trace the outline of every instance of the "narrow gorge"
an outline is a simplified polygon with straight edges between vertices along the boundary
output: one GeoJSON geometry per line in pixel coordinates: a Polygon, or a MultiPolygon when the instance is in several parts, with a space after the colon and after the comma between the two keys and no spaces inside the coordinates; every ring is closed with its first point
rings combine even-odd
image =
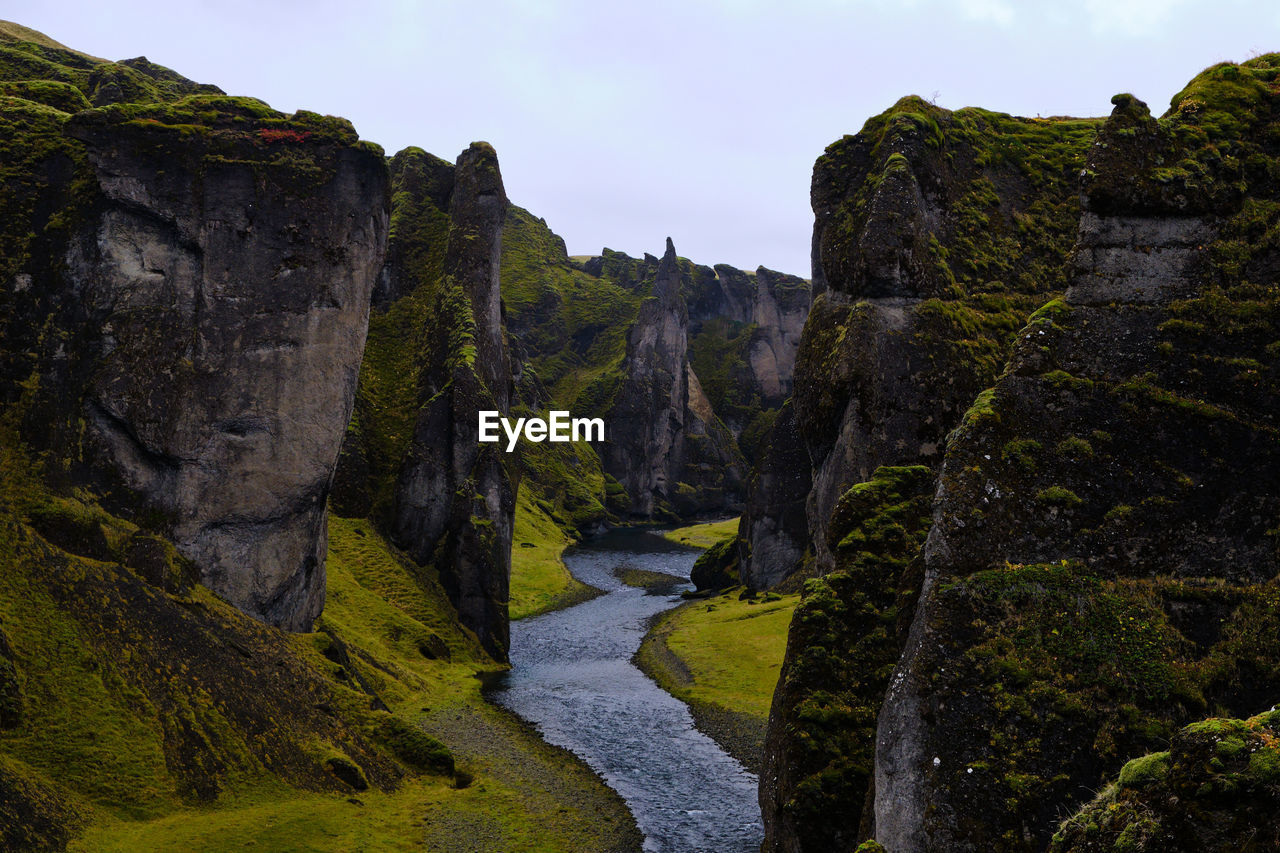
{"type": "Polygon", "coordinates": [[[1280,845],[1280,598],[1280,281],[1280,53],[1217,64],[1196,75],[1158,118],[1133,94],[1115,95],[1107,118],[1027,118],[905,97],[823,151],[812,168],[812,277],[692,262],[667,238],[659,254],[573,255],[547,222],[510,199],[495,147],[474,141],[451,161],[410,146],[389,157],[343,119],[230,95],[140,57],[112,63],[18,24],[0,21],[0,848],[18,850],[224,849],[232,840],[269,849],[740,850],[882,853],[1267,850],[1280,845]],[[564,411],[605,423],[604,440],[481,442],[479,412],[529,419],[564,411]]]}

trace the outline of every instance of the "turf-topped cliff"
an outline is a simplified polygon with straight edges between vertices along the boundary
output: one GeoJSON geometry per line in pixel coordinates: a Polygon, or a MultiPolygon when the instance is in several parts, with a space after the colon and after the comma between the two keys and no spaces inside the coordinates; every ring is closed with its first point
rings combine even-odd
{"type": "Polygon", "coordinates": [[[387,182],[380,151],[359,141],[348,122],[307,113],[284,116],[256,100],[218,95],[142,60],[112,66],[25,41],[0,44],[7,75],[45,74],[50,78],[5,82],[4,214],[3,393],[25,440],[42,455],[50,484],[89,487],[114,511],[168,538],[194,563],[202,582],[255,617],[296,630],[307,630],[324,605],[325,502],[338,445],[351,408],[373,281],[382,262],[387,220],[387,182]]]}
{"type": "Polygon", "coordinates": [[[891,848],[1030,850],[1045,843],[1061,810],[1141,751],[1159,748],[1179,726],[1210,713],[1242,718],[1272,705],[1279,690],[1274,583],[1280,567],[1275,520],[1280,509],[1280,403],[1275,344],[1280,328],[1276,227],[1280,197],[1275,120],[1280,102],[1280,54],[1211,68],[1191,82],[1160,121],[1131,96],[1118,96],[1082,176],[1085,204],[1068,292],[1022,331],[1006,375],[976,402],[949,444],[925,555],[924,594],[879,725],[876,789],[876,835],[891,848]],[[999,737],[973,738],[975,719],[999,737]],[[942,743],[949,745],[944,762],[933,761],[942,743]],[[961,818],[982,813],[981,825],[961,818]]]}
{"type": "Polygon", "coordinates": [[[1066,284],[1064,266],[1079,215],[1076,180],[1095,121],[1022,119],[976,109],[949,112],[913,97],[869,121],[860,133],[833,143],[816,163],[811,191],[815,220],[813,251],[815,288],[821,291],[809,316],[797,358],[793,395],[794,419],[779,420],[767,446],[779,462],[764,457],[742,527],[738,557],[742,579],[757,589],[777,584],[808,560],[812,571],[829,571],[833,564],[825,529],[834,506],[847,487],[866,480],[881,465],[939,464],[948,431],[952,430],[975,395],[998,377],[1016,332],[1033,310],[1066,284]],[[780,460],[807,455],[809,465],[780,460]]]}
{"type": "MultiPolygon", "coordinates": [[[[811,546],[819,568],[836,571],[810,584],[795,617],[770,729],[771,762],[761,787],[769,850],[848,850],[872,836],[889,851],[1043,851],[1060,821],[1129,760],[1164,748],[1181,726],[1210,714],[1244,717],[1273,705],[1280,688],[1274,618],[1280,471],[1276,392],[1278,174],[1275,130],[1280,55],[1210,68],[1190,83],[1160,120],[1127,94],[1096,132],[1081,122],[1018,122],[1061,137],[1050,147],[1064,158],[1037,157],[989,125],[977,142],[990,152],[971,162],[995,187],[984,238],[957,243],[908,154],[895,169],[888,154],[842,215],[839,175],[852,172],[873,141],[836,143],[815,169],[815,256],[830,289],[813,311],[802,342],[794,397],[797,431],[811,443],[821,422],[843,424],[830,453],[816,455],[808,522],[825,535],[811,546]],[[1043,163],[1057,163],[1031,206],[1056,211],[1051,229],[1026,231],[1028,208],[1003,216],[1008,167],[1028,177],[1043,163]],[[855,482],[817,525],[825,465],[855,482]],[[842,282],[854,282],[841,322],[825,323],[842,282]],[[1024,307],[1043,303],[1027,320],[991,310],[995,298],[1024,307]],[[850,378],[805,389],[806,371],[829,352],[820,376],[850,378]],[[944,308],[950,325],[922,338],[919,322],[944,308]],[[857,437],[840,467],[828,465],[845,436],[857,437]],[[930,468],[867,470],[870,463],[919,462],[930,468]],[[929,259],[943,258],[947,270],[973,269],[951,282],[929,259]],[[928,353],[921,369],[884,373],[928,353]],[[937,285],[973,294],[939,300],[937,285]],[[842,173],[831,151],[847,154],[842,173]],[[1083,187],[1081,210],[1069,190],[1083,187]]],[[[1150,802],[1169,828],[1197,823],[1194,803],[1150,802]]],[[[1124,846],[1151,828],[1128,829],[1109,820],[1118,807],[1104,804],[1116,849],[1183,849],[1124,846]]],[[[1080,830],[1102,820],[1095,809],[1063,836],[1093,844],[1080,830]]]]}
{"type": "Polygon", "coordinates": [[[515,505],[515,468],[498,445],[479,443],[477,412],[483,410],[509,411],[513,395],[511,360],[502,319],[499,279],[502,230],[508,207],[494,150],[485,143],[475,143],[451,166],[417,149],[405,150],[392,159],[393,211],[387,263],[380,280],[356,409],[343,451],[334,508],[347,515],[372,514],[393,540],[419,563],[436,566],[461,619],[499,661],[505,659],[508,642],[507,605],[515,505]]]}

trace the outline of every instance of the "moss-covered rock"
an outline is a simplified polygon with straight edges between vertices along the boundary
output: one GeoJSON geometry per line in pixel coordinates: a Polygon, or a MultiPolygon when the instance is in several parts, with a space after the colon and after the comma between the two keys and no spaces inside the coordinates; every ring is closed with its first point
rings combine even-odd
{"type": "Polygon", "coordinates": [[[695,562],[691,571],[690,579],[698,590],[715,590],[726,589],[740,583],[737,571],[737,562],[738,550],[736,538],[728,538],[706,549],[695,562]]]}
{"type": "Polygon", "coordinates": [[[876,469],[873,479],[850,488],[839,502],[829,529],[838,570],[805,583],[803,599],[793,618],[787,652],[771,712],[761,796],[767,827],[766,850],[787,842],[806,850],[848,849],[873,831],[869,821],[878,710],[898,657],[919,588],[919,551],[929,527],[934,475],[927,466],[876,469]]]}
{"type": "Polygon", "coordinates": [[[1280,803],[1280,746],[1277,713],[1271,712],[1248,720],[1212,719],[1187,726],[1174,734],[1168,750],[1131,760],[1122,767],[1117,780],[1060,826],[1049,847],[1050,853],[1170,853],[1187,850],[1223,853],[1230,851],[1266,851],[1280,846],[1280,824],[1275,817],[1280,803]]]}
{"type": "MultiPolygon", "coordinates": [[[[1271,221],[1280,178],[1258,160],[1277,156],[1274,134],[1269,131],[1278,95],[1248,83],[1247,91],[1268,93],[1259,100],[1220,83],[1224,68],[1209,69],[1188,88],[1206,96],[1197,110],[1175,109],[1158,121],[1128,97],[1118,99],[1085,171],[1085,208],[1070,283],[1062,303],[1040,312],[1019,332],[1007,372],[977,401],[950,439],[925,554],[926,587],[908,645],[879,720],[876,837],[892,849],[1039,850],[1063,810],[1141,751],[1159,751],[1182,725],[1209,714],[1243,716],[1270,702],[1280,688],[1280,648],[1272,640],[1277,574],[1280,572],[1273,519],[1280,510],[1275,361],[1277,248],[1261,223],[1271,221]],[[1260,167],[1237,172],[1206,172],[1198,190],[1178,176],[1165,181],[1170,141],[1212,139],[1217,150],[1260,167]],[[1207,318],[1224,332],[1205,334],[1207,318]]],[[[1242,65],[1227,81],[1273,77],[1271,56],[1242,65]]],[[[1145,780],[1159,769],[1159,761],[1131,768],[1124,777],[1145,780]]]]}
{"type": "MultiPolygon", "coordinates": [[[[1099,123],[1094,120],[1019,118],[978,109],[947,111],[910,96],[867,122],[861,132],[833,143],[815,164],[813,182],[815,289],[822,291],[809,314],[797,357],[794,391],[795,437],[775,436],[768,451],[781,457],[809,456],[806,524],[816,570],[829,572],[835,561],[826,544],[828,519],[842,493],[883,465],[939,465],[949,436],[975,397],[1000,375],[1017,333],[1033,311],[1067,286],[1066,265],[1080,213],[1077,177],[1099,123]]],[[[797,548],[775,548],[773,538],[781,531],[794,540],[796,524],[783,517],[795,501],[775,489],[795,484],[775,478],[760,482],[765,493],[743,519],[743,573],[777,582],[799,566],[797,548]]]]}

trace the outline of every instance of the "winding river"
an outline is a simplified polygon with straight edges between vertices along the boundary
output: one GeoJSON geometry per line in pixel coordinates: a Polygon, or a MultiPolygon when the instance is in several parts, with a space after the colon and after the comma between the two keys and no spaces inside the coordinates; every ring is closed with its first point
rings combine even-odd
{"type": "Polygon", "coordinates": [[[622,584],[613,573],[620,568],[636,568],[686,577],[697,554],[644,531],[616,530],[566,553],[565,561],[575,578],[605,591],[604,595],[573,607],[511,624],[511,670],[495,687],[489,697],[535,725],[545,739],[578,755],[624,798],[645,837],[645,852],[710,851],[733,853],[759,850],[762,835],[756,777],[697,729],[686,705],[659,688],[630,662],[652,616],[677,606],[687,583],[661,595],[622,584]]]}

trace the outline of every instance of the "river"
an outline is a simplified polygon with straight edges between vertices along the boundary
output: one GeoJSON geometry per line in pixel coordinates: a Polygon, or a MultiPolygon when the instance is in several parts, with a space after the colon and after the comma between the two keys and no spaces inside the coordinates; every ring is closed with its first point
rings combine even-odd
{"type": "Polygon", "coordinates": [[[697,730],[687,706],[661,689],[631,663],[651,617],[679,605],[684,583],[661,595],[625,585],[613,573],[624,566],[686,577],[697,555],[647,531],[616,530],[565,553],[565,563],[577,579],[605,591],[604,595],[572,607],[511,624],[511,669],[491,692],[489,697],[533,724],[547,741],[574,752],[624,798],[646,838],[644,850],[653,853],[697,851],[736,853],[758,850],[763,834],[757,797],[757,779],[709,737],[697,730]]]}

